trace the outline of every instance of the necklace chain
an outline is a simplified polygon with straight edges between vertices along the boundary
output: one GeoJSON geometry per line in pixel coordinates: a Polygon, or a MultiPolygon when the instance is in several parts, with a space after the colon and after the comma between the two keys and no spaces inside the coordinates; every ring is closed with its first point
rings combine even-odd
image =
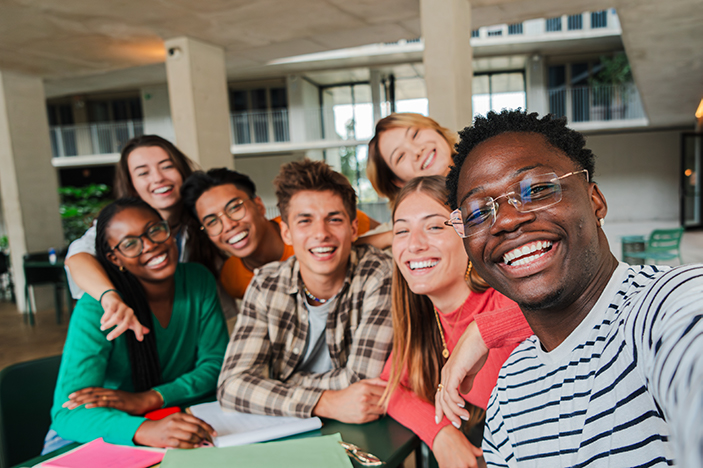
{"type": "Polygon", "coordinates": [[[309,299],[318,303],[323,304],[327,302],[327,299],[324,299],[318,298],[311,293],[310,292],[307,288],[305,284],[303,284],[304,293],[309,299]]]}
{"type": "MultiPolygon", "coordinates": [[[[438,309],[433,304],[433,307],[442,343],[443,348],[442,352],[442,356],[446,359],[448,359],[450,355],[440,319],[438,309]]],[[[461,306],[461,310],[455,320],[451,330],[452,334],[458,322],[460,321],[463,314],[466,302],[461,306]]]]}

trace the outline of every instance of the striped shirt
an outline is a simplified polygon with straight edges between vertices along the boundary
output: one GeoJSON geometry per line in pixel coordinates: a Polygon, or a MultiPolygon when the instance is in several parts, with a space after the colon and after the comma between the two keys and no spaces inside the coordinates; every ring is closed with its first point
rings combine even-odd
{"type": "Polygon", "coordinates": [[[703,265],[677,267],[635,266],[620,264],[593,309],[577,328],[556,348],[548,353],[543,350],[537,337],[533,336],[516,348],[503,366],[489,403],[483,448],[488,466],[578,467],[587,465],[616,467],[659,466],[674,465],[674,452],[680,455],[688,451],[683,449],[683,428],[701,425],[701,405],[686,405],[686,401],[699,401],[703,396],[700,386],[703,370],[700,358],[703,353],[703,281],[703,265]],[[672,440],[680,442],[675,448],[672,440]]]}
{"type": "Polygon", "coordinates": [[[327,318],[325,337],[333,370],[322,373],[303,372],[299,367],[303,359],[310,330],[299,265],[295,257],[266,265],[257,271],[247,291],[226,352],[218,383],[218,400],[223,408],[249,413],[279,416],[310,417],[320,397],[325,390],[341,390],[362,379],[378,377],[390,352],[393,331],[390,311],[392,259],[372,246],[352,247],[344,283],[327,318]]]}

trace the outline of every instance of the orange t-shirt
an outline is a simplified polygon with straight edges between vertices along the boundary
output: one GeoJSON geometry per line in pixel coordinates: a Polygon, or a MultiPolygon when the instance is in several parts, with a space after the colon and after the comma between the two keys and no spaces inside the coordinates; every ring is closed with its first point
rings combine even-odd
{"type": "MultiPolygon", "coordinates": [[[[236,299],[242,299],[247,288],[255,273],[248,269],[239,257],[232,256],[225,261],[220,273],[220,282],[227,293],[232,297],[236,299]]],[[[358,235],[362,235],[370,230],[370,217],[361,211],[357,210],[358,228],[358,235]]],[[[286,244],[282,255],[279,261],[284,261],[294,255],[294,251],[292,246],[286,244]]],[[[272,220],[280,225],[281,217],[279,216],[272,220]]]]}

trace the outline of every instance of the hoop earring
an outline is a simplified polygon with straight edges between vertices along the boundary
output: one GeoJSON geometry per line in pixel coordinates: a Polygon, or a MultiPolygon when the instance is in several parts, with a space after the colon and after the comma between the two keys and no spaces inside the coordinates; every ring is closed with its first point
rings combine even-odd
{"type": "Polygon", "coordinates": [[[464,280],[467,282],[469,281],[470,275],[472,268],[472,264],[470,260],[469,260],[467,264],[467,268],[464,276],[464,280]]]}

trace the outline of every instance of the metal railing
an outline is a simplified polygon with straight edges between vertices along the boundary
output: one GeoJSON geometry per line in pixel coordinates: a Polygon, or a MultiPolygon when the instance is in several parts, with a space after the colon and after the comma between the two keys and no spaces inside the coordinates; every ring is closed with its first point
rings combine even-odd
{"type": "Polygon", "coordinates": [[[144,134],[143,122],[137,120],[109,123],[103,123],[50,127],[50,137],[53,157],[64,157],[88,155],[118,153],[126,142],[130,139],[144,134]]]}
{"type": "Polygon", "coordinates": [[[576,87],[565,87],[553,88],[548,90],[550,113],[560,116],[566,116],[569,122],[582,122],[628,120],[645,118],[640,96],[634,83],[623,85],[596,85],[576,87]]]}
{"type": "Polygon", "coordinates": [[[230,119],[232,137],[232,141],[236,144],[267,143],[272,142],[285,142],[290,141],[288,111],[287,109],[275,109],[277,110],[233,112],[230,119]]]}

